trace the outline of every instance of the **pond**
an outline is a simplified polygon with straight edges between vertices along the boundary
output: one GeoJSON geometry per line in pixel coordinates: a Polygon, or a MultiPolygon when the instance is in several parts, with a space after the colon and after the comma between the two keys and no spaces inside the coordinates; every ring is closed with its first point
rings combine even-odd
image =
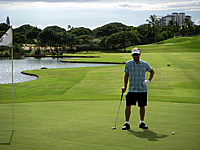
{"type": "MultiPolygon", "coordinates": [[[[43,67],[50,68],[68,68],[83,67],[102,66],[109,66],[114,64],[103,64],[85,63],[66,63],[60,62],[61,60],[66,59],[74,59],[72,58],[42,58],[26,57],[28,58],[20,59],[14,59],[13,62],[13,81],[14,83],[18,83],[37,79],[37,77],[21,74],[21,71],[29,70],[40,69],[43,67]]],[[[0,58],[0,84],[5,84],[12,83],[12,60],[10,59],[0,58]]]]}

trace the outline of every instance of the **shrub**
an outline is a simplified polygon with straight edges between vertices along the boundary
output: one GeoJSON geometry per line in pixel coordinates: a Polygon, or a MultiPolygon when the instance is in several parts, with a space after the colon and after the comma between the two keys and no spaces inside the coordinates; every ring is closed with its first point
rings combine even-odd
{"type": "Polygon", "coordinates": [[[164,38],[162,34],[158,33],[156,36],[156,38],[158,42],[164,40],[164,38]]]}
{"type": "Polygon", "coordinates": [[[40,48],[36,48],[34,54],[36,55],[40,55],[41,53],[41,49],[40,48]]]}
{"type": "Polygon", "coordinates": [[[169,35],[168,35],[167,31],[164,31],[160,34],[165,38],[163,39],[168,39],[169,35]]]}
{"type": "Polygon", "coordinates": [[[4,54],[4,56],[10,56],[10,54],[7,50],[4,54]]]}

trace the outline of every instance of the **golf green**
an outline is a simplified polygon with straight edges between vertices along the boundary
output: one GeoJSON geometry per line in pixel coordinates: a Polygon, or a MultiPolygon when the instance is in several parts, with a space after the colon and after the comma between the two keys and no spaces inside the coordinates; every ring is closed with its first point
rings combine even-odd
{"type": "Polygon", "coordinates": [[[27,149],[105,149],[174,149],[199,149],[199,135],[200,115],[199,104],[172,103],[162,102],[149,102],[148,104],[146,116],[146,122],[149,127],[149,130],[138,129],[139,117],[138,107],[132,107],[131,126],[131,130],[127,131],[122,131],[121,128],[124,123],[124,116],[125,100],[122,103],[117,122],[117,129],[113,130],[111,129],[114,125],[119,103],[118,101],[74,101],[58,102],[43,102],[21,103],[15,104],[15,131],[13,135],[11,145],[3,145],[3,143],[9,143],[12,126],[11,104],[4,104],[0,105],[1,126],[0,131],[0,149],[18,149],[22,150],[27,149]],[[174,136],[171,132],[175,132],[174,136]]]}

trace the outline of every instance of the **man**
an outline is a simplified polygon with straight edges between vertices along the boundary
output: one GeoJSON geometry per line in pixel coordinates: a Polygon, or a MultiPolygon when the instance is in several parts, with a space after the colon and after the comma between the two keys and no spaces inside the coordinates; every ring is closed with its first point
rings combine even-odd
{"type": "Polygon", "coordinates": [[[126,130],[130,129],[129,119],[131,114],[131,105],[136,105],[136,102],[138,102],[138,107],[140,107],[140,123],[139,128],[145,129],[149,129],[148,128],[144,122],[145,112],[145,106],[147,106],[147,86],[150,82],[152,79],[154,75],[154,71],[148,63],[139,59],[141,54],[140,49],[136,48],[133,48],[131,52],[133,59],[127,62],[125,68],[124,73],[125,71],[124,80],[124,87],[122,87],[122,93],[126,92],[128,81],[129,78],[129,88],[128,92],[126,96],[126,101],[125,116],[126,122],[122,128],[122,130],[126,130]],[[149,76],[148,80],[145,80],[145,74],[147,71],[150,72],[150,76],[149,76]]]}

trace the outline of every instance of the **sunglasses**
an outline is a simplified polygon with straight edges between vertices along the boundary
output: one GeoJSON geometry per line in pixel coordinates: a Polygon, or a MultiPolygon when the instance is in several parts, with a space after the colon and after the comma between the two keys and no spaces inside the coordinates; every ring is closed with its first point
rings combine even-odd
{"type": "Polygon", "coordinates": [[[138,56],[140,54],[135,53],[131,55],[135,56],[138,56]]]}

